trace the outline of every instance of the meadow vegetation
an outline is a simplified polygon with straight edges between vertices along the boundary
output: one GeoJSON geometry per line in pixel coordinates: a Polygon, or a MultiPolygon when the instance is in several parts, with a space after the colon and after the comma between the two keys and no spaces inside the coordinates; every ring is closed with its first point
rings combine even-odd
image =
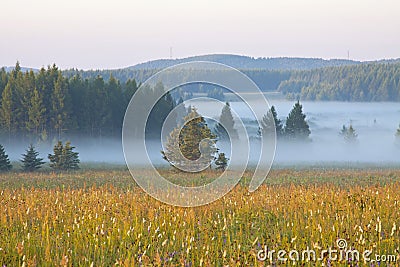
{"type": "MultiPolygon", "coordinates": [[[[104,170],[86,170],[58,173],[47,171],[35,173],[12,172],[0,174],[0,266],[264,266],[271,265],[269,261],[257,261],[256,253],[266,246],[270,249],[297,249],[334,247],[338,238],[346,239],[349,245],[359,250],[370,249],[379,254],[394,254],[399,261],[400,219],[400,170],[285,170],[273,170],[264,184],[254,193],[248,193],[247,185],[251,172],[246,173],[240,184],[231,192],[221,199],[211,204],[196,208],[183,208],[166,205],[153,199],[135,185],[128,171],[124,169],[104,170]]],[[[305,266],[325,265],[338,266],[355,266],[356,262],[329,262],[325,260],[318,262],[303,262],[298,264],[305,266]]],[[[215,171],[209,171],[204,174],[187,178],[198,184],[217,175],[215,171]]],[[[182,178],[177,171],[161,170],[172,181],[182,178]]],[[[360,260],[358,266],[375,266],[377,263],[365,263],[360,260]]],[[[394,262],[383,265],[397,266],[394,262]]]]}

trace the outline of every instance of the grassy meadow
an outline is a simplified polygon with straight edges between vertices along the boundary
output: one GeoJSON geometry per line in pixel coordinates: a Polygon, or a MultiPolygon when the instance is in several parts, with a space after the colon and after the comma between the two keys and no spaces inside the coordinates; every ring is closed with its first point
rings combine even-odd
{"type": "MultiPolygon", "coordinates": [[[[198,208],[183,208],[166,205],[150,197],[136,185],[126,169],[116,168],[112,170],[83,170],[75,172],[57,173],[46,171],[33,174],[18,172],[0,174],[0,266],[212,266],[264,266],[283,265],[314,266],[378,266],[378,262],[369,262],[352,260],[330,261],[326,258],[313,262],[301,262],[261,261],[257,259],[257,252],[266,247],[270,250],[303,250],[309,247],[318,251],[336,246],[337,238],[346,239],[348,246],[361,251],[372,250],[371,259],[376,255],[395,255],[397,262],[380,262],[379,266],[397,266],[400,259],[400,170],[391,169],[351,170],[320,169],[308,170],[272,170],[265,183],[254,194],[247,191],[248,172],[234,190],[216,202],[198,208]]],[[[173,171],[163,170],[163,174],[175,182],[184,179],[187,185],[198,185],[212,180],[218,173],[209,171],[204,174],[187,177],[173,171]]]]}

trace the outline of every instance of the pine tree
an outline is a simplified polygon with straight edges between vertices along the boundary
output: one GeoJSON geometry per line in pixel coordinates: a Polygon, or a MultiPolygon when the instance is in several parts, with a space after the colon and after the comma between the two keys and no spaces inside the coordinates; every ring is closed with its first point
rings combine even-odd
{"type": "Polygon", "coordinates": [[[137,83],[136,83],[135,79],[131,80],[132,79],[128,79],[125,84],[123,94],[124,100],[126,104],[125,103],[126,107],[129,103],[131,99],[138,89],[137,83]]]}
{"type": "Polygon", "coordinates": [[[0,144],[0,172],[3,172],[11,170],[12,166],[10,162],[9,158],[5,151],[4,147],[0,144]]]}
{"type": "Polygon", "coordinates": [[[39,158],[39,152],[37,152],[32,144],[31,144],[27,150],[26,149],[26,154],[21,155],[23,156],[23,157],[21,161],[23,165],[22,164],[22,169],[27,172],[32,172],[41,168],[41,164],[42,166],[44,163],[43,158],[39,158]]]}
{"type": "Polygon", "coordinates": [[[33,133],[37,136],[38,135],[32,131],[35,130],[28,127],[29,117],[29,112],[32,106],[32,99],[35,89],[35,75],[32,70],[25,73],[18,87],[19,103],[20,108],[19,113],[19,132],[28,134],[28,135],[33,133]]]}
{"type": "Polygon", "coordinates": [[[204,166],[210,164],[214,160],[216,152],[217,152],[215,136],[211,131],[207,125],[204,118],[200,116],[195,108],[192,108],[191,112],[184,118],[185,123],[181,130],[179,125],[172,131],[167,139],[167,142],[165,146],[165,150],[161,152],[164,159],[168,161],[173,166],[178,167],[185,167],[185,169],[191,168],[189,169],[197,170],[200,166],[204,166]],[[190,166],[184,165],[185,159],[191,161],[190,166]],[[184,158],[180,157],[181,153],[184,158]]]}
{"type": "Polygon", "coordinates": [[[1,96],[4,89],[8,81],[8,75],[4,67],[3,66],[0,70],[0,96],[1,96]]]}
{"type": "Polygon", "coordinates": [[[70,142],[66,142],[65,146],[63,146],[62,142],[58,141],[56,145],[54,146],[53,151],[54,154],[49,154],[48,157],[50,161],[50,167],[56,170],[74,170],[79,169],[79,153],[77,152],[72,152],[75,147],[71,146],[70,142]]]}
{"type": "Polygon", "coordinates": [[[61,133],[63,126],[64,118],[66,115],[64,111],[64,109],[65,103],[64,105],[65,98],[62,78],[60,77],[59,77],[56,82],[54,88],[54,90],[52,96],[52,117],[51,115],[52,124],[54,128],[57,132],[58,134],[58,138],[61,138],[61,133]]]}
{"type": "Polygon", "coordinates": [[[39,133],[41,133],[41,128],[43,125],[45,121],[44,115],[46,111],[46,109],[43,105],[42,98],[39,93],[37,89],[35,88],[33,92],[32,96],[30,100],[30,105],[28,108],[28,119],[26,123],[26,128],[27,128],[29,132],[33,133],[35,136],[39,136],[39,133]]]}
{"type": "Polygon", "coordinates": [[[66,103],[68,98],[67,91],[67,86],[61,74],[60,73],[54,85],[54,90],[51,98],[52,104],[51,108],[52,117],[51,115],[53,129],[57,132],[58,139],[60,139],[65,126],[67,123],[68,116],[68,112],[66,103]]]}
{"type": "Polygon", "coordinates": [[[283,129],[282,121],[277,117],[277,113],[274,106],[272,106],[268,112],[263,117],[261,122],[261,126],[259,130],[259,135],[270,135],[273,131],[275,126],[276,136],[278,138],[282,137],[284,132],[283,129]]]}
{"type": "Polygon", "coordinates": [[[120,83],[114,78],[111,73],[107,88],[108,97],[108,101],[109,117],[108,126],[110,134],[113,136],[117,133],[119,134],[119,130],[118,132],[114,131],[122,128],[123,120],[125,109],[125,107],[119,103],[123,103],[124,100],[120,83]]]}
{"type": "Polygon", "coordinates": [[[176,104],[169,92],[165,92],[164,86],[160,81],[153,88],[146,91],[144,98],[145,101],[148,101],[148,103],[156,103],[150,113],[148,119],[146,127],[146,138],[151,138],[160,139],[162,127],[168,115],[172,119],[176,121],[176,114],[173,110],[176,104]],[[161,95],[164,95],[159,99],[157,97],[161,95]]]}
{"type": "Polygon", "coordinates": [[[65,158],[64,163],[64,169],[67,170],[75,170],[79,169],[79,165],[80,161],[79,158],[79,154],[80,153],[72,151],[76,148],[75,147],[70,145],[72,144],[68,141],[65,145],[63,151],[63,157],[65,158]]]}
{"type": "Polygon", "coordinates": [[[12,134],[16,131],[15,122],[16,118],[15,117],[16,111],[15,88],[15,84],[13,76],[11,76],[5,88],[2,93],[1,101],[0,114],[0,120],[2,128],[3,128],[8,131],[7,132],[10,139],[12,134]]]}
{"type": "Polygon", "coordinates": [[[214,130],[219,140],[228,140],[229,138],[228,132],[231,132],[231,137],[230,135],[231,140],[236,140],[238,139],[238,135],[237,131],[234,127],[234,121],[231,110],[230,105],[227,101],[226,103],[222,110],[221,114],[219,118],[219,122],[216,125],[214,130]]]}
{"type": "Polygon", "coordinates": [[[311,132],[309,128],[309,126],[305,119],[306,117],[302,110],[302,105],[297,101],[287,117],[284,131],[285,135],[285,137],[289,139],[289,140],[300,141],[304,141],[309,140],[309,136],[311,132]]]}
{"type": "Polygon", "coordinates": [[[63,145],[61,141],[58,141],[56,145],[54,146],[53,150],[53,154],[49,154],[48,157],[50,161],[50,167],[56,170],[62,170],[64,165],[63,160],[63,155],[62,157],[63,149],[63,145]]]}
{"type": "Polygon", "coordinates": [[[220,153],[219,152],[218,157],[215,162],[216,166],[217,166],[216,169],[219,170],[225,170],[228,164],[228,160],[229,160],[225,155],[225,153],[220,153]]]}
{"type": "Polygon", "coordinates": [[[351,125],[347,128],[344,124],[340,133],[343,137],[346,143],[355,143],[357,140],[358,135],[357,135],[355,130],[351,124],[349,124],[351,125]]]}

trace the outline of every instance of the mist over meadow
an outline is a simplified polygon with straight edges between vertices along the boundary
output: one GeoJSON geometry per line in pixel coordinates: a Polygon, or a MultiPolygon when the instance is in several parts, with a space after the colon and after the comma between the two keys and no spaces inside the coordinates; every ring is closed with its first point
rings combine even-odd
{"type": "MultiPolygon", "coordinates": [[[[282,140],[277,141],[274,165],[349,164],[356,167],[358,163],[369,163],[377,165],[383,164],[395,164],[400,154],[400,146],[396,141],[395,135],[400,119],[400,104],[392,102],[375,102],[371,103],[361,102],[307,102],[301,102],[311,131],[311,142],[303,143],[295,143],[282,140]],[[343,125],[353,125],[357,135],[357,142],[350,144],[345,142],[343,137],[339,134],[343,125]]],[[[76,148],[82,162],[91,163],[106,163],[123,165],[125,161],[123,153],[121,138],[89,138],[75,135],[68,138],[76,148]]],[[[258,100],[255,96],[251,103],[244,103],[231,97],[231,109],[238,114],[244,123],[250,139],[251,152],[249,165],[255,165],[258,159],[260,141],[256,138],[258,129],[255,119],[249,107],[267,111],[266,107],[257,104],[258,100]]],[[[283,122],[295,102],[276,97],[267,95],[270,105],[274,105],[280,118],[283,122]]],[[[159,140],[147,140],[146,144],[150,159],[155,165],[168,166],[167,162],[162,159],[160,151],[162,147],[159,140]]],[[[11,161],[18,161],[29,144],[28,140],[4,144],[11,161]]],[[[200,113],[214,114],[216,119],[221,111],[215,107],[213,103],[194,99],[186,103],[196,107],[200,113]]],[[[53,142],[34,143],[43,158],[47,161],[47,154],[52,152],[53,142]]],[[[230,142],[217,142],[217,146],[230,157],[230,142]]],[[[136,160],[139,167],[145,160],[139,156],[136,160]]],[[[213,127],[212,120],[208,126],[213,127]]]]}
{"type": "MultiPolygon", "coordinates": [[[[186,108],[195,106],[201,115],[205,117],[211,129],[215,128],[215,121],[221,114],[222,105],[229,101],[232,110],[235,114],[236,129],[243,122],[250,141],[251,150],[250,161],[251,166],[257,162],[260,144],[257,135],[259,128],[255,115],[260,119],[272,105],[276,108],[277,117],[284,123],[296,100],[300,99],[311,133],[307,143],[294,143],[279,139],[276,147],[275,164],[350,163],[354,165],[360,163],[388,164],[396,162],[399,149],[395,139],[395,134],[400,122],[400,60],[389,60],[366,62],[343,60],[299,59],[294,58],[260,59],[231,55],[210,55],[206,57],[187,58],[177,62],[172,60],[167,64],[180,63],[203,59],[239,67],[265,95],[269,103],[269,107],[258,93],[246,91],[246,104],[228,89],[212,83],[183,83],[157,100],[156,96],[168,87],[168,81],[140,86],[145,80],[164,67],[164,61],[153,61],[131,68],[89,71],[61,70],[55,64],[38,70],[24,68],[17,62],[14,68],[0,68],[0,144],[4,145],[12,161],[18,161],[31,141],[45,160],[58,140],[71,141],[83,162],[121,164],[125,163],[121,138],[124,115],[134,94],[142,96],[144,101],[135,104],[135,115],[145,114],[146,102],[157,101],[146,122],[147,149],[151,161],[157,165],[169,165],[162,159],[159,133],[169,114],[183,102],[186,108]],[[354,127],[357,137],[350,145],[339,133],[344,125],[354,127]],[[221,100],[218,105],[210,99],[221,100]]],[[[171,74],[174,78],[204,77],[196,80],[206,80],[211,77],[232,79],[237,72],[201,65],[194,69],[179,69],[171,74]]],[[[216,146],[230,157],[231,144],[219,141],[216,146]]],[[[142,154],[134,161],[138,166],[144,162],[142,154]]],[[[131,128],[136,135],[144,125],[131,128]]],[[[241,88],[237,83],[231,83],[241,88]]]]}

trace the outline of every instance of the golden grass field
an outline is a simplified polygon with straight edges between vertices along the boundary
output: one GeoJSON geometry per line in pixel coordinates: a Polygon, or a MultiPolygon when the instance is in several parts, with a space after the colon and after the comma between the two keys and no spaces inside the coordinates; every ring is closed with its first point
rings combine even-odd
{"type": "MultiPolygon", "coordinates": [[[[195,208],[182,208],[165,205],[150,197],[135,185],[127,170],[84,170],[73,173],[58,173],[47,172],[31,174],[16,172],[0,175],[0,266],[211,266],[252,266],[293,265],[293,261],[283,262],[260,261],[256,258],[259,249],[284,250],[313,248],[318,251],[324,248],[335,247],[338,238],[346,239],[349,247],[362,251],[368,249],[379,255],[396,255],[396,262],[380,262],[380,266],[399,266],[400,258],[400,170],[272,170],[266,182],[254,194],[247,191],[245,179],[231,192],[221,199],[211,204],[195,208]]],[[[378,266],[376,262],[354,261],[330,261],[326,258],[315,262],[302,261],[294,263],[299,266],[378,266]]],[[[210,171],[204,175],[189,179],[206,179],[215,175],[210,171]]],[[[179,173],[165,171],[173,179],[179,179],[179,173]]]]}

